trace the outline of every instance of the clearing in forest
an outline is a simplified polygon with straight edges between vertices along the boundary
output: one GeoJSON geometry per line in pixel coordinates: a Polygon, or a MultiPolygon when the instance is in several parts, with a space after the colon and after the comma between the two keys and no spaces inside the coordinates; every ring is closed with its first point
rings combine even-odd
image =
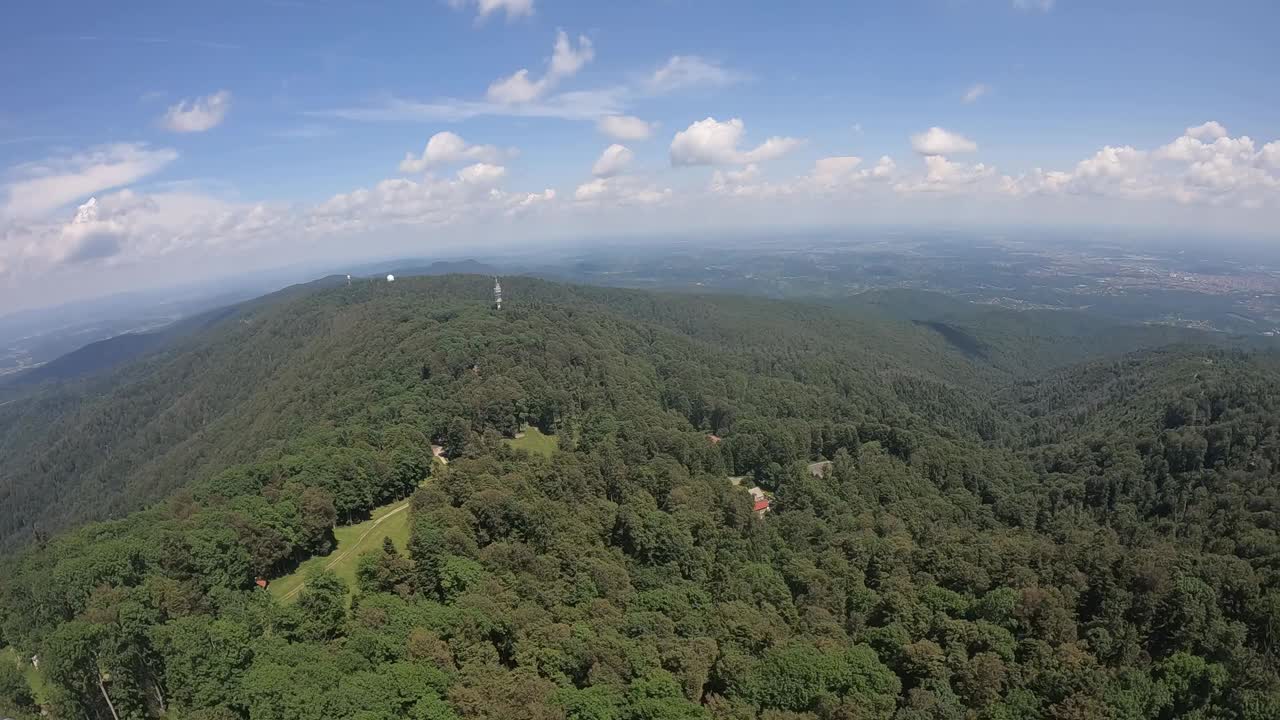
{"type": "Polygon", "coordinates": [[[368,520],[357,524],[337,527],[333,531],[337,541],[335,550],[327,555],[314,557],[302,563],[294,572],[271,581],[268,589],[276,598],[286,601],[294,601],[304,586],[307,574],[314,569],[328,569],[344,580],[353,593],[355,586],[355,575],[358,558],[367,551],[381,547],[384,538],[389,537],[400,551],[406,551],[410,531],[409,516],[409,499],[404,499],[376,508],[368,520]]]}
{"type": "Polygon", "coordinates": [[[48,696],[46,682],[38,669],[32,666],[28,660],[20,658],[15,648],[11,647],[0,648],[0,663],[9,663],[19,668],[22,672],[37,704],[42,705],[46,703],[48,696]]]}
{"type": "Polygon", "coordinates": [[[512,448],[526,450],[549,458],[558,447],[557,435],[543,434],[536,426],[528,426],[513,439],[503,440],[512,448]]]}

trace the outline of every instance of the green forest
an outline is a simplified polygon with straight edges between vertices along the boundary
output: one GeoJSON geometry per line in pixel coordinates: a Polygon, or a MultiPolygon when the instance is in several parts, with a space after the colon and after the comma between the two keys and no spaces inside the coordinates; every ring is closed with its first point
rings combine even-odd
{"type": "Polygon", "coordinates": [[[924,293],[887,293],[827,304],[605,289],[503,277],[504,308],[491,307],[491,278],[457,275],[302,287],[247,303],[170,346],[104,373],[42,386],[0,408],[0,698],[0,716],[136,720],[874,720],[1275,719],[1280,710],[1280,354],[1256,343],[1168,328],[1127,328],[1079,314],[973,310],[924,293]],[[373,544],[358,557],[353,584],[320,567],[288,599],[260,587],[335,549],[336,532],[407,500],[408,542],[373,544]],[[734,477],[767,490],[773,506],[760,514],[734,477]]]}

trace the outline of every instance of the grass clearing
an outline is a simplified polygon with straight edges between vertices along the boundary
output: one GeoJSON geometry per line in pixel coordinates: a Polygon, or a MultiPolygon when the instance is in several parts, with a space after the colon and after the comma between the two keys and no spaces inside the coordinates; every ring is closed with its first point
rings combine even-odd
{"type": "Polygon", "coordinates": [[[528,425],[523,432],[522,436],[517,438],[503,440],[512,448],[525,450],[548,457],[552,455],[558,448],[557,436],[543,433],[536,427],[528,425]]]}
{"type": "Polygon", "coordinates": [[[19,656],[16,650],[11,647],[0,648],[0,662],[13,664],[19,668],[25,677],[32,694],[38,704],[42,705],[48,702],[48,695],[47,686],[41,673],[27,661],[19,656]]]}
{"type": "Polygon", "coordinates": [[[294,600],[305,583],[306,576],[313,569],[329,569],[345,581],[353,593],[355,588],[355,575],[358,558],[367,551],[381,547],[384,538],[390,538],[397,548],[403,552],[407,551],[410,528],[409,517],[409,500],[405,499],[375,509],[368,520],[357,524],[337,527],[333,532],[337,541],[336,549],[327,555],[314,557],[302,563],[293,573],[270,581],[269,591],[278,599],[289,601],[294,600]]]}

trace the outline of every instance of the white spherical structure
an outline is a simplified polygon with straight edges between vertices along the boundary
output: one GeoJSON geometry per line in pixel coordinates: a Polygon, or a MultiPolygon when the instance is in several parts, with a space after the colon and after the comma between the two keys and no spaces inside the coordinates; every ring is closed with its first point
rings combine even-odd
{"type": "Polygon", "coordinates": [[[395,278],[396,277],[392,274],[388,274],[386,277],[387,282],[394,282],[395,278]]]}

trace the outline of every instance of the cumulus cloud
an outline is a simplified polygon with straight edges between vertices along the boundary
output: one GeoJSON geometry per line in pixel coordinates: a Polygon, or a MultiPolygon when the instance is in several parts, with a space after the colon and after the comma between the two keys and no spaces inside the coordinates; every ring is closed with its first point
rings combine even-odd
{"type": "Polygon", "coordinates": [[[485,163],[477,163],[461,169],[458,173],[459,181],[468,185],[480,187],[494,187],[506,176],[506,167],[485,163]]]}
{"type": "Polygon", "coordinates": [[[523,215],[549,205],[557,199],[557,192],[553,189],[548,188],[541,192],[526,193],[513,195],[507,203],[505,214],[509,216],[523,215]]]}
{"type": "Polygon", "coordinates": [[[653,131],[653,126],[649,123],[636,117],[624,115],[607,115],[597,120],[597,128],[604,134],[616,140],[625,141],[633,141],[649,139],[653,131]]]}
{"type": "Polygon", "coordinates": [[[905,193],[922,192],[951,192],[958,191],[994,176],[995,168],[982,163],[970,164],[955,162],[941,155],[926,155],[923,159],[926,169],[925,176],[900,181],[893,186],[896,191],[905,193]]]}
{"type": "Polygon", "coordinates": [[[990,92],[990,87],[983,83],[977,83],[969,88],[962,97],[962,101],[967,104],[971,104],[990,92]]]}
{"type": "Polygon", "coordinates": [[[306,226],[309,231],[320,233],[340,232],[348,234],[373,231],[380,227],[403,224],[424,224],[449,225],[476,218],[486,213],[500,214],[508,210],[512,197],[495,187],[506,175],[504,167],[479,163],[459,170],[454,179],[427,177],[418,181],[400,178],[384,180],[369,188],[362,188],[334,196],[306,212],[306,226]]]}
{"type": "Polygon", "coordinates": [[[695,208],[700,218],[735,217],[735,198],[798,212],[810,202],[827,202],[831,208],[848,208],[851,196],[897,193],[905,213],[927,202],[930,195],[961,195],[1014,206],[1033,196],[1037,213],[1056,197],[1069,197],[1073,210],[1092,197],[1105,213],[1120,202],[1181,204],[1231,209],[1215,215],[1197,210],[1195,217],[1245,217],[1248,224],[1265,225],[1280,207],[1280,140],[1260,144],[1213,121],[1187,129],[1166,143],[1147,147],[1109,144],[1070,165],[1005,176],[985,162],[959,162],[946,152],[966,145],[933,133],[916,143],[922,157],[901,167],[886,155],[875,161],[850,154],[821,157],[808,170],[779,179],[768,177],[766,161],[797,143],[785,137],[747,146],[742,121],[705,119],[676,134],[671,149],[673,165],[709,165],[710,185],[676,193],[657,180],[627,173],[630,151],[621,143],[605,151],[595,165],[595,177],[558,194],[554,188],[508,190],[509,174],[494,147],[472,145],[453,134],[436,135],[421,154],[405,159],[419,176],[392,179],[336,195],[321,203],[291,206],[232,202],[194,192],[140,192],[125,188],[172,163],[177,153],[134,143],[105,146],[9,168],[7,185],[0,188],[0,278],[38,284],[46,273],[63,273],[69,278],[99,266],[130,266],[190,253],[166,262],[170,268],[197,256],[203,261],[300,243],[376,241],[399,227],[465,227],[483,232],[489,222],[518,222],[530,234],[573,218],[605,218],[617,208],[654,206],[695,208]],[[451,175],[437,174],[440,167],[458,167],[451,175]]]}
{"type": "Polygon", "coordinates": [[[456,9],[473,6],[477,9],[477,21],[482,21],[491,15],[500,12],[505,12],[507,20],[523,16],[531,16],[535,10],[533,0],[450,0],[450,5],[456,9]]]}
{"type": "Polygon", "coordinates": [[[677,55],[671,57],[667,62],[653,72],[645,84],[647,89],[653,93],[663,93],[701,86],[722,86],[735,82],[738,78],[737,74],[726,69],[717,63],[698,56],[690,55],[677,55]]]}
{"type": "Polygon", "coordinates": [[[935,126],[922,133],[915,134],[911,138],[912,147],[917,152],[923,155],[945,155],[974,152],[978,149],[977,143],[961,135],[935,126]]]}
{"type": "Polygon", "coordinates": [[[435,133],[428,141],[422,153],[418,156],[408,152],[399,165],[400,172],[413,173],[421,172],[433,167],[469,161],[497,162],[504,154],[502,150],[492,145],[472,145],[456,134],[448,131],[435,133]]]}
{"type": "Polygon", "coordinates": [[[594,58],[594,48],[589,38],[580,35],[576,49],[566,33],[562,30],[558,32],[547,72],[540,79],[532,80],[529,69],[521,69],[510,76],[496,81],[488,88],[487,97],[491,102],[508,105],[528,103],[539,99],[565,78],[572,76],[594,58]]]}
{"type": "Polygon", "coordinates": [[[607,178],[620,174],[629,166],[634,156],[633,152],[621,144],[613,144],[604,150],[593,166],[592,175],[598,178],[607,178]]]}
{"type": "Polygon", "coordinates": [[[1055,6],[1055,0],[1013,0],[1013,7],[1020,10],[1029,11],[1049,12],[1055,6]]]}
{"type": "Polygon", "coordinates": [[[266,239],[278,239],[280,232],[292,224],[286,211],[263,204],[235,205],[198,193],[170,192],[143,194],[126,189],[89,198],[73,214],[5,227],[0,237],[0,274],[20,272],[34,276],[57,268],[95,264],[118,265],[151,260],[193,249],[205,252],[225,245],[243,249],[266,239]]]}
{"type": "Polygon", "coordinates": [[[1181,136],[1162,146],[1149,150],[1125,146],[1106,146],[1068,170],[1046,170],[1039,168],[1023,176],[1005,179],[1002,190],[1015,196],[1069,194],[1131,199],[1164,199],[1179,203],[1249,208],[1280,204],[1280,146],[1273,142],[1258,148],[1249,136],[1232,137],[1222,124],[1212,121],[1187,129],[1181,136]]]}
{"type": "Polygon", "coordinates": [[[1209,121],[1199,126],[1186,128],[1185,135],[1198,140],[1216,140],[1227,136],[1228,134],[1225,127],[1216,121],[1209,121]]]}
{"type": "Polygon", "coordinates": [[[745,125],[741,119],[735,118],[720,123],[713,116],[694,122],[686,129],[675,134],[670,146],[671,164],[677,166],[702,165],[736,165],[766,161],[785,155],[802,142],[795,138],[776,136],[768,138],[765,142],[750,150],[739,149],[739,145],[745,133],[745,125]]]}
{"type": "Polygon", "coordinates": [[[896,164],[889,156],[883,156],[871,167],[865,167],[863,159],[856,156],[832,156],[818,159],[808,174],[783,181],[764,181],[758,165],[750,164],[740,170],[718,170],[713,173],[709,189],[713,194],[742,198],[756,198],[760,199],[790,197],[819,196],[859,191],[892,180],[896,174],[896,164]]]}
{"type": "Polygon", "coordinates": [[[896,174],[896,164],[888,155],[880,157],[873,167],[865,167],[862,159],[855,156],[839,156],[822,158],[816,161],[814,167],[806,179],[806,188],[817,191],[828,191],[854,188],[862,185],[869,181],[888,181],[896,174]]]}
{"type": "Polygon", "coordinates": [[[662,188],[656,185],[643,183],[640,179],[628,175],[608,178],[596,178],[578,186],[574,195],[575,201],[581,205],[592,206],[621,206],[656,205],[671,201],[674,192],[669,188],[662,188]]]}
{"type": "Polygon", "coordinates": [[[226,118],[231,106],[231,93],[225,89],[209,95],[198,97],[193,100],[184,100],[168,108],[161,121],[161,125],[170,131],[182,133],[205,132],[219,125],[226,118]]]}
{"type": "Polygon", "coordinates": [[[92,148],[82,152],[18,166],[14,172],[16,179],[4,186],[5,201],[2,215],[27,217],[43,214],[102,191],[125,186],[158,172],[178,157],[177,152],[171,149],[153,148],[141,143],[119,143],[92,148]]]}
{"type": "Polygon", "coordinates": [[[754,198],[758,199],[775,198],[793,194],[801,190],[801,181],[776,183],[764,181],[759,166],[755,164],[749,164],[742,168],[735,170],[731,169],[717,170],[713,173],[708,189],[712,194],[735,198],[754,198]]]}

